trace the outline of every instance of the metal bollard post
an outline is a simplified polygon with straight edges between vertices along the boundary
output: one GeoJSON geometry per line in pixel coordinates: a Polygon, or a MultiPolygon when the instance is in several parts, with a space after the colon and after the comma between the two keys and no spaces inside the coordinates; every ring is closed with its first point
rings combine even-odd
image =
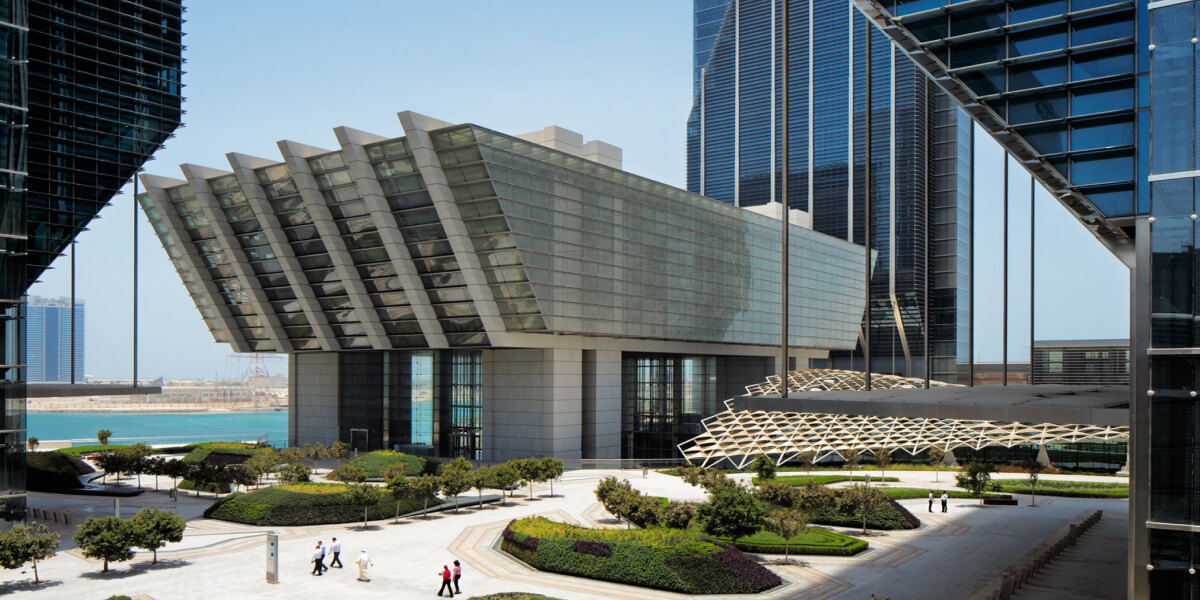
{"type": "Polygon", "coordinates": [[[273,584],[278,582],[278,557],[279,551],[278,534],[273,531],[267,531],[267,546],[266,581],[273,584]]]}

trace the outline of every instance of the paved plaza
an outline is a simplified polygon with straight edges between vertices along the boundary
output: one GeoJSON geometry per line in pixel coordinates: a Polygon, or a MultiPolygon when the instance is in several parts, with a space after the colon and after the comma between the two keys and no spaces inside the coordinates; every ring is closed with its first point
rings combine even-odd
{"type": "MultiPolygon", "coordinates": [[[[600,479],[610,474],[629,479],[638,490],[674,499],[701,500],[705,494],[674,477],[651,472],[645,479],[640,471],[570,471],[555,483],[553,498],[547,485],[536,486],[537,501],[526,501],[527,487],[509,505],[440,513],[426,520],[376,521],[365,531],[360,524],[275,528],[280,537],[280,582],[272,585],[265,582],[265,528],[202,519],[201,512],[212,500],[181,495],[177,503],[154,491],[121,502],[123,517],[146,505],[176,509],[190,521],[183,541],[159,551],[160,565],[150,565],[149,553],[140,553],[133,562],[112,564],[110,573],[100,574],[100,562],[81,558],[68,540],[75,524],[89,516],[112,515],[112,499],[30,493],[29,506],[69,516],[72,525],[56,525],[68,549],[38,567],[45,584],[33,586],[30,572],[0,571],[0,595],[15,598],[103,598],[115,594],[165,599],[342,597],[346,598],[429,598],[438,590],[441,566],[457,559],[463,562],[463,598],[504,591],[528,591],[568,600],[592,598],[683,599],[684,595],[535,571],[497,550],[498,534],[509,520],[534,514],[590,526],[613,526],[613,519],[595,500],[593,489],[600,479]],[[310,554],[315,542],[337,536],[342,541],[344,569],[333,569],[322,577],[311,576],[310,554]],[[371,583],[356,582],[352,560],[365,548],[375,563],[371,583]]],[[[902,502],[924,523],[917,531],[871,532],[871,549],[855,557],[800,557],[796,566],[772,566],[787,582],[758,598],[806,600],[864,600],[874,594],[898,600],[963,600],[1039,543],[1053,536],[1071,521],[1097,508],[1105,512],[1097,528],[1034,582],[1047,589],[1068,587],[1094,551],[1105,557],[1106,583],[1087,577],[1097,591],[1088,598],[1124,598],[1124,573],[1120,555],[1125,546],[1127,501],[1038,497],[1037,508],[1028,507],[1028,497],[1021,496],[1021,506],[980,506],[973,500],[951,500],[949,514],[928,513],[923,499],[902,502]]],[[[887,472],[905,487],[946,487],[953,475],[942,472],[936,485],[933,472],[887,472]]]]}

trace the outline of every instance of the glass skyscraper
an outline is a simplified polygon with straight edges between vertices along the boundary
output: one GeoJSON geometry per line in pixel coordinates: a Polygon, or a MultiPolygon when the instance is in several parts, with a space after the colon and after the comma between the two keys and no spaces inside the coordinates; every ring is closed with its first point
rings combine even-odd
{"type": "Polygon", "coordinates": [[[3,424],[0,428],[0,515],[6,520],[23,519],[25,487],[25,291],[178,126],[181,118],[182,2],[163,0],[60,1],[42,0],[0,0],[0,31],[6,36],[5,51],[0,61],[0,207],[0,315],[0,333],[3,337],[0,383],[3,424]]]}
{"type": "Polygon", "coordinates": [[[73,311],[68,298],[43,298],[29,297],[26,305],[27,319],[26,352],[26,381],[31,383],[44,382],[82,382],[84,377],[85,354],[84,349],[85,305],[82,300],[77,300],[73,311]],[[74,323],[72,323],[72,312],[74,312],[74,323]]]}
{"type": "MultiPolygon", "coordinates": [[[[870,196],[871,245],[878,253],[871,285],[871,370],[955,382],[958,377],[957,364],[968,361],[970,195],[972,138],[969,117],[850,3],[841,0],[787,2],[787,206],[809,213],[813,229],[864,245],[865,204],[870,196]]],[[[784,135],[781,79],[785,44],[782,0],[699,0],[695,3],[694,56],[694,105],[688,120],[688,190],[744,208],[781,201],[784,135]]],[[[832,354],[833,366],[863,368],[862,350],[832,354]]]]}
{"type": "Polygon", "coordinates": [[[1130,423],[1129,468],[1131,474],[1128,587],[1129,599],[1200,599],[1200,584],[1195,567],[1200,555],[1200,336],[1197,245],[1200,179],[1200,106],[1197,102],[1200,31],[1200,3],[1189,0],[1110,2],[1106,0],[1066,0],[954,2],[943,0],[876,1],[854,0],[854,4],[954,96],[962,107],[1131,269],[1130,423]]]}

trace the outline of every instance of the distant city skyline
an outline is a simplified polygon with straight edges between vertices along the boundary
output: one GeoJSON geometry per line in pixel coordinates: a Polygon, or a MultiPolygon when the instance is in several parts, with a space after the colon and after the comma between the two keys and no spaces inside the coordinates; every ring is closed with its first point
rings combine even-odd
{"type": "MultiPolygon", "coordinates": [[[[264,157],[278,156],[275,141],[288,138],[327,149],[336,145],[329,129],[342,125],[399,136],[396,112],[408,109],[507,131],[529,131],[556,124],[623,147],[626,170],[672,185],[685,187],[685,123],[691,106],[692,10],[690,3],[615,2],[577,6],[545,1],[512,6],[482,2],[405,6],[384,2],[355,2],[332,14],[319,2],[293,2],[286,5],[213,1],[188,6],[185,126],[147,166],[147,173],[179,178],[178,163],[223,166],[229,149],[264,157]],[[464,12],[490,24],[488,36],[463,36],[460,25],[464,12]],[[396,36],[396,23],[422,23],[396,36]],[[420,60],[397,60],[424,48],[420,60]],[[321,40],[321,52],[311,52],[310,40],[321,40]],[[283,60],[291,53],[303,54],[304,60],[283,60]],[[278,57],[266,62],[245,57],[278,57]]],[[[1043,191],[1038,192],[1038,260],[1038,337],[1063,339],[1127,337],[1127,293],[1114,298],[1110,288],[1127,289],[1127,271],[1043,191]]],[[[226,344],[215,344],[144,217],[139,213],[139,377],[235,377],[244,369],[226,344]]],[[[98,378],[128,378],[131,373],[131,328],[132,188],[130,184],[78,239],[77,293],[105,318],[87,323],[89,371],[98,378]]],[[[977,359],[1000,359],[999,147],[977,131],[976,237],[977,359]]],[[[1011,169],[1013,241],[1010,258],[1011,298],[1028,296],[1028,177],[1014,162],[1011,169]]],[[[1028,311],[1014,300],[1010,317],[1010,360],[1028,357],[1028,311]]],[[[66,296],[69,288],[68,258],[62,257],[30,291],[35,295],[66,296]]],[[[277,361],[271,372],[284,372],[286,362],[277,361]]]]}

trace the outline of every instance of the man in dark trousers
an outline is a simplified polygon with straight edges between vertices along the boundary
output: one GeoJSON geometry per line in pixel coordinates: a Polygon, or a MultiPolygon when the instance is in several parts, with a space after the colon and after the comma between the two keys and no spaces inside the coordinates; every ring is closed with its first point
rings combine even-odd
{"type": "Polygon", "coordinates": [[[312,556],[313,566],[313,570],[311,574],[319,576],[323,574],[323,572],[326,568],[323,563],[325,552],[321,541],[318,541],[315,548],[312,556]]]}
{"type": "Polygon", "coordinates": [[[443,565],[443,570],[441,574],[442,580],[442,585],[437,594],[438,596],[442,596],[444,591],[449,591],[449,597],[453,598],[454,592],[452,585],[451,572],[447,565],[443,565]]]}
{"type": "Polygon", "coordinates": [[[944,513],[948,512],[948,503],[949,497],[947,492],[943,491],[940,498],[942,511],[944,513]]]}
{"type": "Polygon", "coordinates": [[[332,558],[329,567],[344,568],[340,560],[341,546],[336,537],[333,537],[330,549],[331,554],[332,552],[332,558]]]}
{"type": "Polygon", "coordinates": [[[934,500],[934,493],[931,489],[928,496],[928,512],[933,513],[932,508],[934,500]]]}

